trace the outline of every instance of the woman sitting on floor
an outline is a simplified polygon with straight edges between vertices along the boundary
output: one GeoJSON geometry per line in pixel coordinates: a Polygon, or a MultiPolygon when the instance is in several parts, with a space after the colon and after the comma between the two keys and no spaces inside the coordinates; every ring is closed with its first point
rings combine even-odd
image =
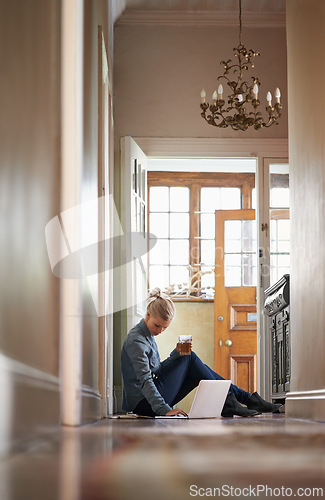
{"type": "MultiPolygon", "coordinates": [[[[146,316],[135,326],[129,332],[123,346],[121,356],[121,366],[124,383],[123,394],[123,410],[145,416],[152,416],[164,415],[171,416],[179,414],[186,416],[186,412],[179,408],[171,409],[198,385],[200,380],[222,380],[224,379],[205,364],[201,360],[192,350],[189,355],[180,355],[179,345],[173,350],[168,358],[161,362],[155,337],[165,331],[171,323],[175,314],[175,307],[171,299],[162,293],[159,288],[155,288],[148,296],[146,316]]],[[[246,417],[275,411],[282,405],[270,403],[262,399],[258,393],[251,394],[232,384],[222,411],[222,417],[231,417],[235,415],[246,417]]]]}

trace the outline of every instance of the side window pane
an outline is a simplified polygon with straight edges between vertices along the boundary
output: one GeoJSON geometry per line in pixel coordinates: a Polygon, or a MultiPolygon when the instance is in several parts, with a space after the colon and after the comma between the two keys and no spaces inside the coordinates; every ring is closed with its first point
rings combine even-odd
{"type": "Polygon", "coordinates": [[[173,265],[188,265],[189,263],[189,244],[188,240],[170,240],[170,264],[173,265]]]}
{"type": "Polygon", "coordinates": [[[201,238],[214,239],[215,237],[215,215],[213,214],[201,214],[201,238]]]}
{"type": "Polygon", "coordinates": [[[173,285],[180,285],[185,288],[188,287],[189,283],[189,271],[187,267],[181,266],[171,266],[170,269],[170,284],[173,285]]]}
{"type": "Polygon", "coordinates": [[[204,188],[205,187],[201,188],[201,212],[213,212],[216,210],[221,208],[220,195],[220,188],[216,187],[210,187],[204,188]]]}
{"type": "Polygon", "coordinates": [[[167,212],[169,209],[169,189],[168,187],[160,186],[152,186],[154,187],[150,187],[150,212],[167,212]]]}
{"type": "Polygon", "coordinates": [[[158,287],[164,290],[166,289],[169,284],[169,267],[167,266],[159,266],[151,265],[150,268],[150,286],[151,288],[158,287]]]}
{"type": "Polygon", "coordinates": [[[170,190],[170,211],[173,212],[188,212],[189,210],[189,188],[185,187],[171,187],[170,190]]]}
{"type": "Polygon", "coordinates": [[[189,238],[189,214],[187,213],[171,213],[170,216],[170,238],[189,238]]]}
{"type": "Polygon", "coordinates": [[[169,263],[169,240],[165,239],[158,239],[156,244],[153,248],[150,253],[150,261],[151,265],[168,265],[169,263]]]}
{"type": "Polygon", "coordinates": [[[220,188],[220,209],[226,210],[229,209],[240,209],[241,207],[241,202],[240,195],[241,197],[241,192],[240,188],[220,188]]]}
{"type": "Polygon", "coordinates": [[[169,236],[169,217],[168,213],[151,213],[150,216],[150,232],[157,236],[159,238],[168,238],[169,236]]]}
{"type": "Polygon", "coordinates": [[[207,265],[214,265],[215,261],[215,240],[203,240],[201,243],[201,262],[207,265]]]}

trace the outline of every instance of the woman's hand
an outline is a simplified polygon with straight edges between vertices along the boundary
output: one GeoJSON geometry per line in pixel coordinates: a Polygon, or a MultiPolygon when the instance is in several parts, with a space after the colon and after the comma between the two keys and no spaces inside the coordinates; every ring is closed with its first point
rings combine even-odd
{"type": "Polygon", "coordinates": [[[179,408],[176,408],[171,410],[166,413],[166,416],[175,416],[179,414],[180,414],[187,417],[188,416],[186,412],[179,408]]]}

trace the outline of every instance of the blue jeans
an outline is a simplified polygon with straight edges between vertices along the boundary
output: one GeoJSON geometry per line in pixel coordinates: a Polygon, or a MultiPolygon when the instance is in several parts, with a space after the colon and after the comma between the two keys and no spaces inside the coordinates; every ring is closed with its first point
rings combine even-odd
{"type": "MultiPolygon", "coordinates": [[[[199,385],[200,380],[225,380],[220,375],[213,371],[210,367],[203,363],[199,357],[192,351],[190,355],[183,355],[176,358],[170,363],[166,367],[162,366],[156,377],[154,378],[154,382],[159,392],[169,406],[174,406],[195,388],[199,385]]],[[[233,393],[239,402],[245,404],[251,394],[241,389],[233,384],[231,384],[229,393],[233,393]]],[[[144,415],[155,416],[150,405],[146,399],[142,399],[133,412],[144,415]]]]}

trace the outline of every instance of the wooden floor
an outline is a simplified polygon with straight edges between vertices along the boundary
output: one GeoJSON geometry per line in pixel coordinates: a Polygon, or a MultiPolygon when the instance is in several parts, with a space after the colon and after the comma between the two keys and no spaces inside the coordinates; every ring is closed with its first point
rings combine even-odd
{"type": "Polygon", "coordinates": [[[189,499],[196,496],[249,498],[254,497],[262,498],[295,496],[309,498],[325,496],[325,423],[321,423],[287,418],[281,415],[262,415],[249,419],[240,418],[205,420],[106,420],[79,428],[65,428],[49,437],[28,443],[19,451],[0,463],[0,500],[6,500],[134,500],[160,500],[189,499]]]}

